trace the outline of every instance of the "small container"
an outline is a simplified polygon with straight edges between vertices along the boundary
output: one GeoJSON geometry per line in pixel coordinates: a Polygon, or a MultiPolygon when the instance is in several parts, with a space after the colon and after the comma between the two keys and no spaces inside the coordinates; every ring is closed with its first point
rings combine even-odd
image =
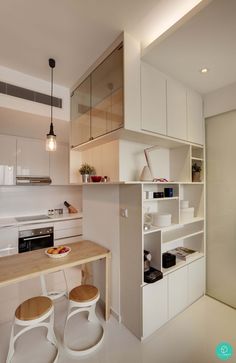
{"type": "Polygon", "coordinates": [[[153,225],[160,227],[166,227],[171,225],[171,214],[164,214],[157,213],[153,214],[153,225]]]}
{"type": "Polygon", "coordinates": [[[181,200],[180,203],[180,208],[183,209],[189,208],[189,201],[185,200],[181,200]]]}
{"type": "Polygon", "coordinates": [[[168,268],[173,266],[176,265],[176,256],[168,252],[162,254],[162,267],[164,268],[168,268]]]}
{"type": "Polygon", "coordinates": [[[153,192],[147,191],[145,193],[145,199],[152,199],[153,197],[153,192]]]}
{"type": "Polygon", "coordinates": [[[153,198],[164,198],[164,192],[154,192],[153,194],[153,198]]]}
{"type": "Polygon", "coordinates": [[[180,209],[180,219],[181,223],[183,223],[190,220],[194,218],[194,208],[192,207],[190,208],[184,208],[180,209]]]}
{"type": "Polygon", "coordinates": [[[173,188],[171,188],[167,187],[169,188],[164,188],[164,196],[167,197],[173,197],[173,188]]]}

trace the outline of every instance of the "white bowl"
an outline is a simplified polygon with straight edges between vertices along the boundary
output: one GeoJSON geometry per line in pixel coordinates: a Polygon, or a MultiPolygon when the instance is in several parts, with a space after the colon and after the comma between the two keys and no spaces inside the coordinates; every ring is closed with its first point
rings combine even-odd
{"type": "MultiPolygon", "coordinates": [[[[45,249],[45,253],[48,257],[53,258],[61,258],[66,256],[71,252],[71,248],[67,246],[63,246],[69,249],[67,252],[58,254],[51,254],[47,252],[50,248],[57,248],[55,247],[51,247],[46,250],[45,249]]],[[[60,247],[59,245],[58,247],[60,247]]]]}

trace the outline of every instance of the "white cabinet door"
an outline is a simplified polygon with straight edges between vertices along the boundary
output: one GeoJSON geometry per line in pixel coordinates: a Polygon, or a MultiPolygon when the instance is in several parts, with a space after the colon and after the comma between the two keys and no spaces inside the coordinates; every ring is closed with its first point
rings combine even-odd
{"type": "Polygon", "coordinates": [[[168,286],[169,308],[169,318],[171,318],[178,314],[180,312],[185,309],[188,304],[188,266],[185,266],[168,275],[168,286]]]}
{"type": "Polygon", "coordinates": [[[162,134],[166,134],[166,78],[163,74],[153,67],[145,63],[141,63],[141,108],[142,106],[141,115],[141,125],[142,129],[153,132],[162,134]]]}
{"type": "Polygon", "coordinates": [[[17,138],[17,176],[49,176],[49,152],[45,148],[45,141],[41,140],[22,138],[17,138]]]}
{"type": "Polygon", "coordinates": [[[187,126],[186,105],[186,88],[180,83],[172,79],[168,79],[167,82],[167,135],[178,139],[187,140],[187,126]]]}
{"type": "Polygon", "coordinates": [[[15,184],[16,164],[16,137],[12,136],[2,135],[0,135],[0,185],[10,185],[15,184]]]}
{"type": "Polygon", "coordinates": [[[67,185],[69,182],[69,150],[68,145],[57,143],[57,149],[55,152],[51,152],[50,155],[50,176],[52,180],[52,184],[57,185],[67,185]]]}
{"type": "Polygon", "coordinates": [[[203,109],[203,103],[201,95],[196,92],[192,90],[188,89],[187,92],[187,109],[188,131],[188,141],[195,143],[202,144],[203,146],[204,142],[204,130],[203,109]]]}
{"type": "Polygon", "coordinates": [[[205,290],[205,260],[206,259],[202,258],[195,261],[188,266],[189,273],[188,274],[188,303],[191,304],[203,295],[205,290]]]}
{"type": "Polygon", "coordinates": [[[152,284],[145,285],[142,290],[143,298],[143,338],[149,335],[162,326],[168,319],[168,296],[167,281],[167,277],[162,278],[164,279],[152,284]]]}
{"type": "Polygon", "coordinates": [[[1,257],[18,253],[18,228],[16,227],[4,227],[0,229],[0,257],[1,257]]]}

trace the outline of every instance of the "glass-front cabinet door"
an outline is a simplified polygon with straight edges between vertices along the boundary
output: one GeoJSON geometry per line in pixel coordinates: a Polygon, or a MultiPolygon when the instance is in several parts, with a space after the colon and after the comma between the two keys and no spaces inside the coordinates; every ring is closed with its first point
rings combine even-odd
{"type": "Polygon", "coordinates": [[[73,92],[71,96],[71,145],[76,146],[85,142],[89,141],[91,134],[91,80],[90,76],[84,80],[73,92]]]}
{"type": "Polygon", "coordinates": [[[92,72],[91,77],[91,133],[92,139],[117,129],[123,126],[123,45],[121,44],[92,72]]]}

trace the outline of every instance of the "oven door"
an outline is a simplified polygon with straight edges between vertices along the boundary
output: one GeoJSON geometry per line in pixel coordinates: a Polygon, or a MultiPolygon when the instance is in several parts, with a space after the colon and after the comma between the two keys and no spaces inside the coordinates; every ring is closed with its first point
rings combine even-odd
{"type": "Polygon", "coordinates": [[[42,233],[38,234],[31,236],[19,236],[19,253],[35,250],[50,247],[54,245],[53,230],[53,228],[50,228],[46,233],[42,233]]]}

